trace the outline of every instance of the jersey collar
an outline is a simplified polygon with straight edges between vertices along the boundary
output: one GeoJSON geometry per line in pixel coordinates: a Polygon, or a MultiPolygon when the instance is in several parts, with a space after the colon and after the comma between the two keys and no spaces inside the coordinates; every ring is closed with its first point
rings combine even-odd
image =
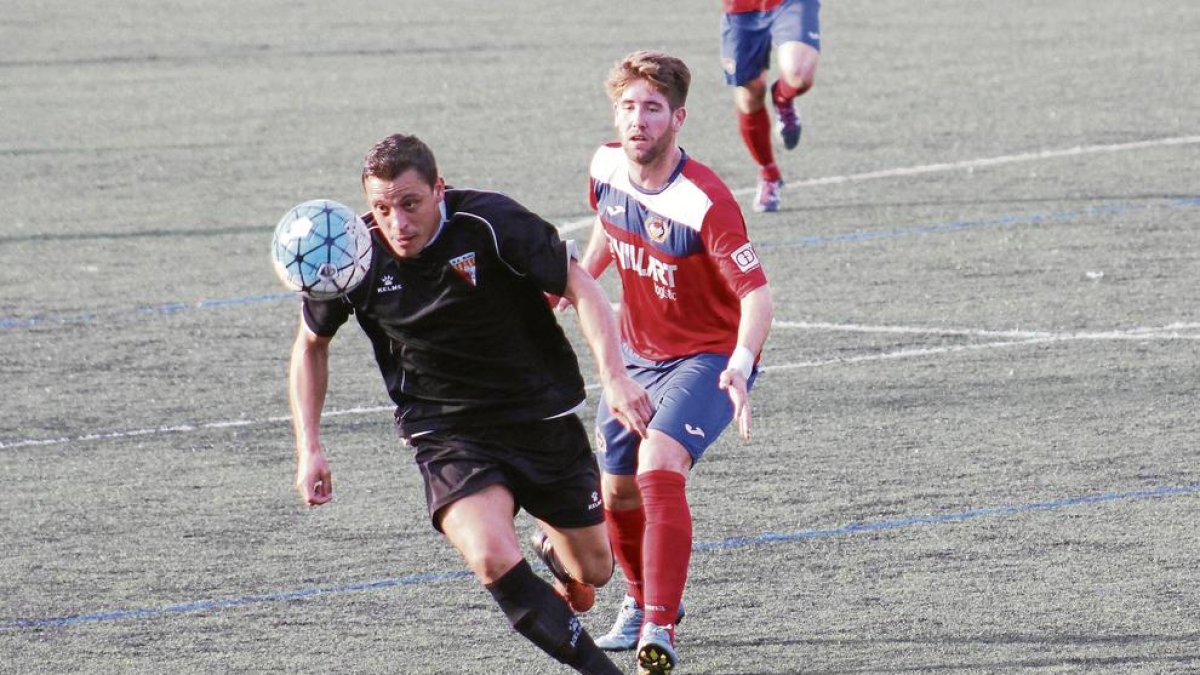
{"type": "Polygon", "coordinates": [[[443,231],[448,220],[447,213],[447,206],[444,198],[439,204],[440,220],[437,229],[433,235],[421,250],[423,251],[432,245],[436,241],[443,231]]]}
{"type": "Polygon", "coordinates": [[[680,157],[679,161],[669,177],[662,187],[654,190],[647,190],[640,186],[630,177],[628,180],[633,189],[642,194],[649,195],[655,195],[660,194],[671,187],[671,186],[682,172],[685,164],[688,160],[688,156],[685,150],[681,146],[680,151],[680,157]]]}

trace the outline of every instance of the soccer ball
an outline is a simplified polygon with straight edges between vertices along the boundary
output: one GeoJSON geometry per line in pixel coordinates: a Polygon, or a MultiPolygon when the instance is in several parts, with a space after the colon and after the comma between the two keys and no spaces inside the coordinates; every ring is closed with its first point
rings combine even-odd
{"type": "Polygon", "coordinates": [[[312,299],[329,300],[348,293],[363,281],[371,261],[372,243],[370,233],[361,218],[349,207],[332,200],[319,199],[304,202],[290,209],[276,225],[272,245],[273,268],[286,287],[312,299]]]}

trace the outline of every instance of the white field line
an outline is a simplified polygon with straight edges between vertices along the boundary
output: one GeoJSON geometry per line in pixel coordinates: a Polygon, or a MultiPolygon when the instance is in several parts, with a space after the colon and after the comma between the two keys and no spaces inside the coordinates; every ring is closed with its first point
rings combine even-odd
{"type": "MultiPolygon", "coordinates": [[[[1014,154],[1001,156],[896,168],[875,171],[815,178],[787,183],[784,189],[843,184],[863,181],[913,176],[962,170],[971,171],[975,169],[1009,164],[1104,153],[1122,152],[1152,148],[1195,144],[1200,143],[1200,136],[1183,136],[1113,144],[1101,144],[1014,154]]],[[[594,215],[562,223],[558,228],[564,233],[592,226],[594,215]]],[[[733,190],[733,195],[746,195],[755,193],[756,187],[746,187],[733,190]]]]}
{"type": "Polygon", "coordinates": [[[1093,332],[1058,332],[1023,330],[999,330],[901,326],[886,326],[816,322],[774,321],[773,328],[797,329],[818,331],[945,336],[1008,338],[1018,340],[1051,338],[1057,341],[1068,340],[1133,340],[1156,339],[1200,339],[1200,335],[1193,335],[1189,332],[1200,330],[1200,323],[1175,323],[1160,327],[1136,327],[1131,329],[1093,332]]]}
{"type": "MultiPolygon", "coordinates": [[[[923,357],[954,353],[1074,341],[1131,340],[1200,340],[1200,333],[1189,333],[1200,329],[1200,323],[1175,323],[1160,327],[1137,327],[1125,330],[1059,333],[1040,331],[962,329],[898,326],[877,326],[812,322],[775,321],[774,329],[795,329],[815,331],[1006,338],[982,343],[903,349],[887,352],[829,359],[776,364],[768,361],[763,364],[765,372],[923,357]]],[[[254,420],[232,420],[167,426],[40,439],[29,439],[6,442],[0,440],[0,450],[68,444],[100,440],[107,440],[288,423],[291,416],[275,416],[254,420]]],[[[323,418],[386,412],[393,410],[393,405],[357,407],[323,412],[323,418]]],[[[589,391],[600,389],[597,383],[586,386],[589,391]]]]}
{"type": "MultiPolygon", "coordinates": [[[[204,423],[186,424],[130,430],[98,433],[42,439],[32,439],[10,442],[0,442],[0,450],[28,447],[54,445],[99,440],[107,440],[208,430],[257,426],[266,424],[287,423],[291,421],[291,416],[276,416],[253,420],[230,420],[204,423]]],[[[359,407],[340,410],[327,410],[322,413],[323,418],[372,413],[394,410],[394,406],[374,406],[372,407],[359,407]]]]}
{"type": "Polygon", "coordinates": [[[1019,340],[1011,340],[982,343],[924,348],[914,348],[882,353],[813,361],[806,361],[781,364],[763,363],[763,370],[767,373],[782,370],[822,367],[833,365],[848,365],[869,362],[892,360],[962,352],[1039,344],[1062,341],[1062,337],[1044,337],[1019,340]]]}
{"type": "Polygon", "coordinates": [[[1161,340],[1200,340],[1200,334],[1189,333],[1200,328],[1200,323],[1176,323],[1161,327],[1139,327],[1119,331],[1073,332],[1060,333],[1037,331],[922,328],[905,326],[872,326],[864,325],[775,321],[774,328],[870,333],[1008,338],[1004,340],[981,343],[905,349],[889,352],[831,359],[780,364],[764,363],[764,372],[836,365],[844,365],[991,349],[1025,346],[1058,342],[1119,340],[1132,341],[1161,340]]]}

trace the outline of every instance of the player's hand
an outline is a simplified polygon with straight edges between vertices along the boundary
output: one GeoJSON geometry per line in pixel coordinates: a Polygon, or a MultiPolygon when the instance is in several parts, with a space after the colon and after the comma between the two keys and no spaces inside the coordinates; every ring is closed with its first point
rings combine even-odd
{"type": "Polygon", "coordinates": [[[333,492],[330,467],[322,451],[298,453],[297,460],[296,487],[302,499],[310,506],[319,506],[331,501],[333,492]]]}
{"type": "Polygon", "coordinates": [[[749,401],[746,378],[740,370],[734,369],[727,369],[719,376],[719,386],[722,390],[726,390],[734,407],[734,419],[737,423],[739,434],[743,440],[748,440],[750,436],[751,410],[749,401]]]}
{"type": "Polygon", "coordinates": [[[647,392],[643,387],[627,375],[622,374],[609,382],[605,388],[605,398],[612,413],[625,428],[637,433],[640,437],[645,438],[648,432],[648,424],[654,413],[653,405],[647,392]]]}

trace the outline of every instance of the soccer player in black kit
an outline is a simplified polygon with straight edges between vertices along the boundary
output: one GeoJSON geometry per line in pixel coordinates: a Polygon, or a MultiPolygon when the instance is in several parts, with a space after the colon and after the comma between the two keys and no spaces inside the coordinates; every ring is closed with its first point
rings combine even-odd
{"type": "Polygon", "coordinates": [[[325,505],[332,497],[331,472],[320,441],[319,423],[328,383],[328,348],[335,331],[353,315],[369,339],[395,409],[396,424],[423,477],[431,522],[461,554],[517,631],[556,659],[584,673],[621,673],[592,641],[571,609],[588,610],[596,587],[609,581],[614,567],[600,499],[599,473],[587,433],[575,412],[586,402],[578,361],[545,296],[566,296],[577,309],[581,331],[595,357],[606,399],[620,420],[642,436],[652,411],[645,391],[624,373],[615,319],[605,292],[574,260],[573,242],[562,242],[553,226],[502,193],[447,188],[429,148],[414,136],[394,135],[382,140],[365,155],[362,178],[375,248],[366,280],[345,296],[328,301],[303,300],[301,325],[291,351],[289,394],[297,452],[296,488],[309,506],[325,505]],[[556,578],[556,588],[539,578],[522,555],[513,517],[521,507],[537,519],[541,532],[537,550],[556,578]]]}

